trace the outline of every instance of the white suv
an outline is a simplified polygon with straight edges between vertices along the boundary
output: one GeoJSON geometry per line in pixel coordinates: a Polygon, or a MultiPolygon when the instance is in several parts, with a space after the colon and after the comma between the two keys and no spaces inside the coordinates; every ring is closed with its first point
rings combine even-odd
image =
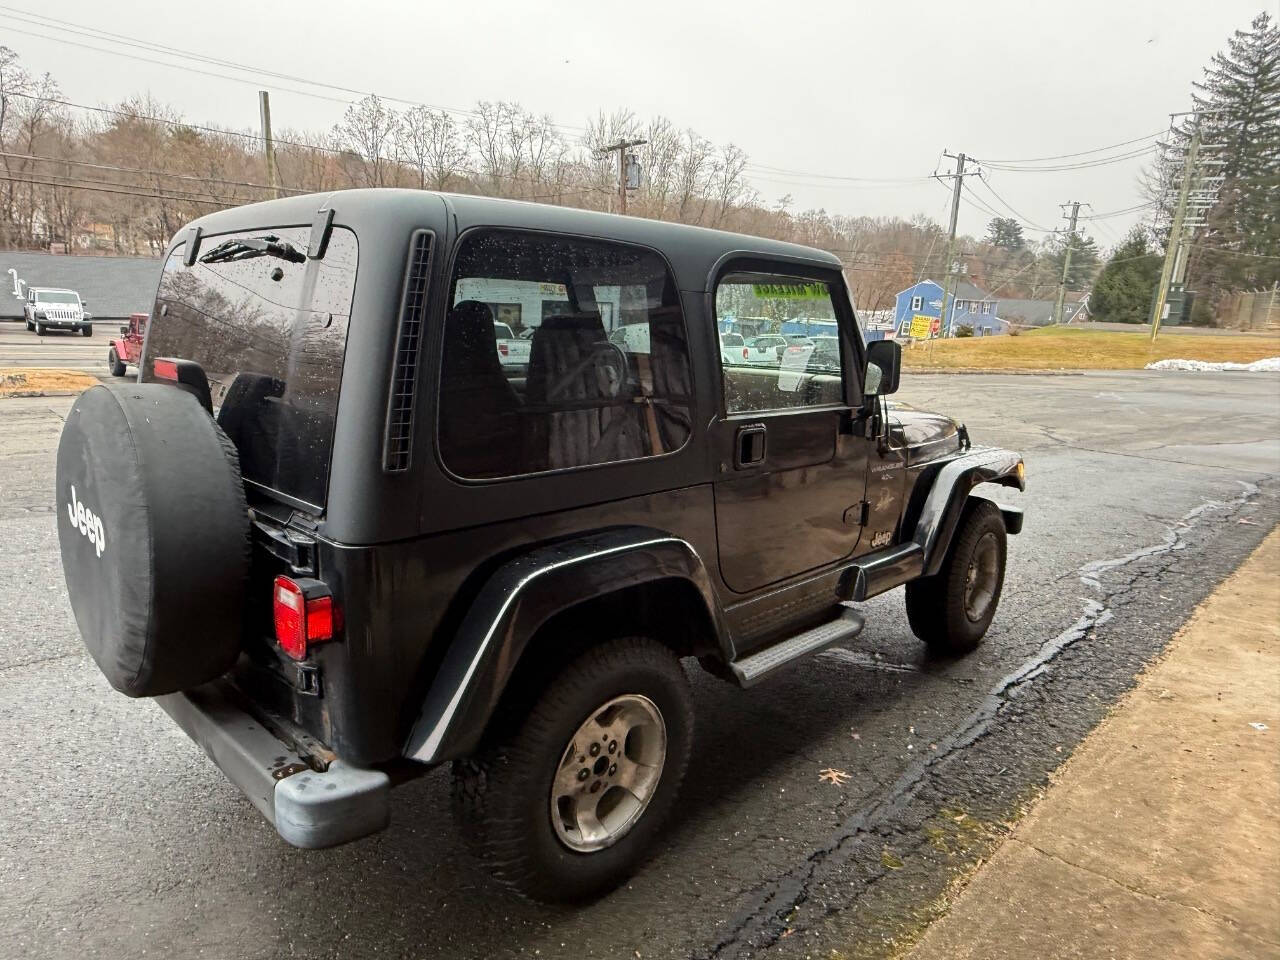
{"type": "Polygon", "coordinates": [[[49,329],[78,330],[85,337],[92,336],[92,315],[85,311],[83,301],[75,291],[65,289],[30,287],[24,305],[24,317],[27,328],[42,336],[49,329]]]}

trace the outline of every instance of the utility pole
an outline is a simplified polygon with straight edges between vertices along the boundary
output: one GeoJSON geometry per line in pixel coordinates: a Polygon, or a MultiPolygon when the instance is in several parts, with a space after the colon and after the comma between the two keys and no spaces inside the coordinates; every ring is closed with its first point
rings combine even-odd
{"type": "Polygon", "coordinates": [[[612,144],[599,148],[596,152],[597,156],[601,156],[616,152],[618,156],[618,213],[627,214],[627,150],[633,147],[644,145],[648,142],[643,139],[634,139],[630,140],[623,138],[612,144]]]}
{"type": "Polygon", "coordinates": [[[1069,219],[1067,246],[1065,251],[1063,272],[1058,288],[1053,315],[1053,326],[1061,325],[1062,313],[1065,299],[1065,295],[1074,243],[1078,217],[1078,212],[1081,205],[1080,201],[1073,201],[1069,204],[1072,208],[1069,219]]]}
{"type": "Polygon", "coordinates": [[[954,182],[948,238],[940,316],[940,335],[948,338],[951,334],[951,323],[947,311],[949,299],[953,301],[952,287],[955,274],[953,262],[960,200],[964,177],[979,174],[979,170],[975,169],[967,172],[965,168],[968,157],[963,152],[953,155],[944,150],[943,155],[956,160],[956,169],[954,173],[941,175],[939,179],[953,178],[954,182]]]}
{"type": "Polygon", "coordinates": [[[272,137],[269,95],[268,91],[259,91],[260,109],[261,135],[264,144],[264,148],[267,182],[271,197],[275,198],[279,196],[274,142],[272,137]]]}
{"type": "Polygon", "coordinates": [[[1151,321],[1151,341],[1156,340],[1167,303],[1170,284],[1174,276],[1175,268],[1182,255],[1184,221],[1186,217],[1189,196],[1201,135],[1199,114],[1193,119],[1193,131],[1185,158],[1179,194],[1166,247],[1166,254],[1153,306],[1151,321]]]}

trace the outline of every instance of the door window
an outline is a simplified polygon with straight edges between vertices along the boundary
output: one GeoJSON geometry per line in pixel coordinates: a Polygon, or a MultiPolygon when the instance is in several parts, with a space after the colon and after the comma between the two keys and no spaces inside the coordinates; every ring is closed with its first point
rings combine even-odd
{"type": "Polygon", "coordinates": [[[748,340],[740,360],[739,352],[720,351],[726,412],[737,413],[828,406],[844,402],[843,363],[834,297],[830,285],[820,281],[759,273],[731,273],[722,278],[715,291],[716,322],[720,328],[743,316],[762,317],[770,330],[748,340]]]}
{"type": "Polygon", "coordinates": [[[656,456],[679,450],[690,436],[692,388],[684,320],[676,286],[663,260],[650,250],[617,243],[488,229],[466,235],[456,258],[444,335],[439,406],[439,446],[444,464],[460,478],[493,479],[656,456]],[[522,336],[530,340],[528,366],[502,366],[497,357],[493,303],[501,299],[521,302],[522,336]]]}

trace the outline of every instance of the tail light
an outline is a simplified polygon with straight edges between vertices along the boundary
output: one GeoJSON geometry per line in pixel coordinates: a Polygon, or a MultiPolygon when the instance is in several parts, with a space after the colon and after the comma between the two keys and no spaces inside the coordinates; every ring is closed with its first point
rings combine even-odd
{"type": "Polygon", "coordinates": [[[509,345],[504,342],[498,342],[497,348],[500,355],[505,357],[509,355],[509,345]]]}
{"type": "Polygon", "coordinates": [[[742,350],[742,356],[744,360],[749,358],[749,349],[744,346],[742,350]]]}
{"type": "Polygon", "coordinates": [[[312,645],[333,639],[337,624],[337,612],[328,588],[322,581],[310,579],[295,579],[277,575],[273,589],[273,611],[276,640],[286,655],[295,660],[305,660],[312,645]]]}

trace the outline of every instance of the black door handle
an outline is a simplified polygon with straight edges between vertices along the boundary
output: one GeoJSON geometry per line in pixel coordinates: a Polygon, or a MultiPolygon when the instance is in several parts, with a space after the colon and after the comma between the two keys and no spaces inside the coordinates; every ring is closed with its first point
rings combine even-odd
{"type": "Polygon", "coordinates": [[[766,429],[764,424],[751,424],[739,428],[736,434],[735,453],[735,467],[741,469],[764,461],[766,454],[766,429]]]}

